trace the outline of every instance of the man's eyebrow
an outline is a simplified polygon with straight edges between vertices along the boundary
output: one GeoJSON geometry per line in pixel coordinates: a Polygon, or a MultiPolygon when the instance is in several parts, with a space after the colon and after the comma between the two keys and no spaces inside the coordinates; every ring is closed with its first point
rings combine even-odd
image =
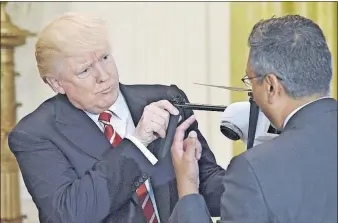
{"type": "Polygon", "coordinates": [[[80,62],[76,64],[77,68],[76,69],[80,70],[88,67],[92,65],[94,61],[83,61],[81,62],[80,62]]]}
{"type": "Polygon", "coordinates": [[[72,68],[74,72],[80,72],[85,69],[86,69],[92,65],[93,63],[93,61],[83,60],[83,59],[81,60],[75,60],[75,64],[72,65],[72,68]]]}
{"type": "Polygon", "coordinates": [[[74,60],[75,63],[80,64],[84,64],[88,63],[88,58],[80,57],[75,57],[74,60]]]}
{"type": "Polygon", "coordinates": [[[102,57],[112,54],[108,51],[105,51],[100,53],[98,58],[102,58],[102,57]]]}

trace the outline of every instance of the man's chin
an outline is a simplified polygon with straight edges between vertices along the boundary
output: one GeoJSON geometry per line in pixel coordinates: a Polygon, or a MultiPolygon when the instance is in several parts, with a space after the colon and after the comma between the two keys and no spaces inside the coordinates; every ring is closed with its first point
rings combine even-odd
{"type": "Polygon", "coordinates": [[[104,95],[106,96],[99,101],[98,102],[99,107],[105,110],[107,110],[116,102],[117,98],[118,97],[112,94],[108,95],[104,95]]]}

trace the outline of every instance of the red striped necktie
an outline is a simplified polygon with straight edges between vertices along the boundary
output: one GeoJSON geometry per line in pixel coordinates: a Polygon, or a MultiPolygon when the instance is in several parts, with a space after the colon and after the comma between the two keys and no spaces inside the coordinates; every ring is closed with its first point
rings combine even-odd
{"type": "Polygon", "coordinates": [[[98,119],[100,123],[102,123],[104,126],[104,133],[107,138],[113,146],[114,147],[116,147],[122,140],[122,138],[120,136],[114,129],[110,122],[111,118],[113,115],[114,114],[110,111],[105,111],[100,114],[98,119]]]}
{"type": "MultiPolygon", "coordinates": [[[[136,190],[136,193],[140,202],[147,223],[158,223],[158,220],[156,215],[155,214],[154,208],[147,189],[145,182],[136,190]]],[[[111,118],[113,114],[110,110],[103,112],[99,115],[98,121],[104,125],[104,133],[107,138],[113,146],[114,147],[115,147],[123,140],[120,136],[114,129],[110,122],[111,118]]]]}

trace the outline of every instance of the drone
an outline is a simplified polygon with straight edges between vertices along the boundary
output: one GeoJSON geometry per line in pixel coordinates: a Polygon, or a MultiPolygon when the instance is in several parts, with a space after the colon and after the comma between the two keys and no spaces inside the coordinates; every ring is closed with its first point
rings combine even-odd
{"type": "MultiPolygon", "coordinates": [[[[195,103],[187,103],[182,97],[178,96],[173,96],[175,97],[171,97],[170,101],[174,104],[173,105],[179,108],[183,108],[195,110],[208,111],[212,111],[223,112],[226,108],[226,106],[218,105],[197,104],[195,103]]],[[[252,94],[250,89],[235,87],[231,87],[215,85],[205,84],[195,83],[193,84],[210,87],[214,87],[229,90],[231,91],[248,92],[248,96],[253,100],[252,94]]]]}
{"type": "MultiPolygon", "coordinates": [[[[250,106],[249,127],[248,134],[247,149],[252,148],[254,144],[254,140],[256,132],[256,128],[259,114],[259,106],[255,103],[252,92],[252,89],[236,87],[223,86],[217,85],[194,83],[194,84],[202,86],[218,88],[232,91],[243,92],[247,92],[249,97],[250,106]]],[[[176,107],[180,108],[193,109],[191,110],[213,111],[223,112],[228,106],[219,106],[202,104],[198,104],[186,103],[186,101],[179,97],[177,98],[172,98],[172,102],[176,107]]],[[[221,125],[220,129],[222,133],[228,137],[235,139],[236,133],[231,129],[221,125]]]]}
{"type": "MultiPolygon", "coordinates": [[[[252,93],[251,89],[235,87],[231,87],[215,85],[195,83],[194,84],[208,87],[212,87],[219,88],[232,91],[243,92],[247,92],[249,97],[250,107],[250,111],[248,132],[247,149],[253,148],[255,136],[259,113],[259,108],[255,102],[252,93]]],[[[211,111],[224,112],[228,106],[221,106],[201,104],[197,104],[189,103],[180,95],[173,93],[169,91],[167,92],[169,100],[173,105],[179,109],[187,109],[207,111],[211,111]]],[[[175,130],[179,122],[179,116],[171,115],[169,121],[167,131],[167,135],[166,139],[162,141],[161,146],[159,152],[159,156],[163,157],[167,154],[171,147],[175,132],[175,130]]],[[[220,128],[221,132],[227,137],[236,140],[236,132],[233,131],[233,129],[226,126],[221,125],[220,128]]]]}

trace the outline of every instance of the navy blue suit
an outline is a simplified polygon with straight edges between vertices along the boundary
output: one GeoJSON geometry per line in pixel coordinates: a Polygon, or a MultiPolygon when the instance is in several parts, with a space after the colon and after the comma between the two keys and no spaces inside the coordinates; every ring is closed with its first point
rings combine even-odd
{"type": "MultiPolygon", "coordinates": [[[[178,199],[175,176],[170,153],[153,166],[132,142],[125,138],[114,150],[111,145],[98,127],[83,111],[76,108],[71,104],[65,95],[56,95],[43,103],[34,111],[19,122],[9,135],[9,145],[17,160],[21,170],[25,184],[39,211],[40,223],[58,223],[62,222],[93,223],[105,222],[124,223],[144,222],[142,211],[137,199],[135,192],[139,184],[150,176],[159,212],[162,223],[167,221],[178,199]]],[[[200,189],[206,200],[212,214],[219,216],[220,197],[223,191],[221,181],[224,175],[224,170],[218,165],[204,138],[198,130],[198,125],[196,121],[189,130],[196,130],[203,146],[203,151],[200,163],[200,189]]],[[[143,112],[144,107],[152,102],[167,98],[168,86],[156,85],[126,85],[120,84],[120,89],[126,100],[134,122],[136,126],[143,112]]],[[[161,144],[161,138],[148,145],[148,149],[156,156],[161,144]]],[[[182,115],[184,121],[193,113],[187,109],[182,115]]],[[[175,86],[170,86],[174,91],[186,98],[185,94],[175,86]]]]}

